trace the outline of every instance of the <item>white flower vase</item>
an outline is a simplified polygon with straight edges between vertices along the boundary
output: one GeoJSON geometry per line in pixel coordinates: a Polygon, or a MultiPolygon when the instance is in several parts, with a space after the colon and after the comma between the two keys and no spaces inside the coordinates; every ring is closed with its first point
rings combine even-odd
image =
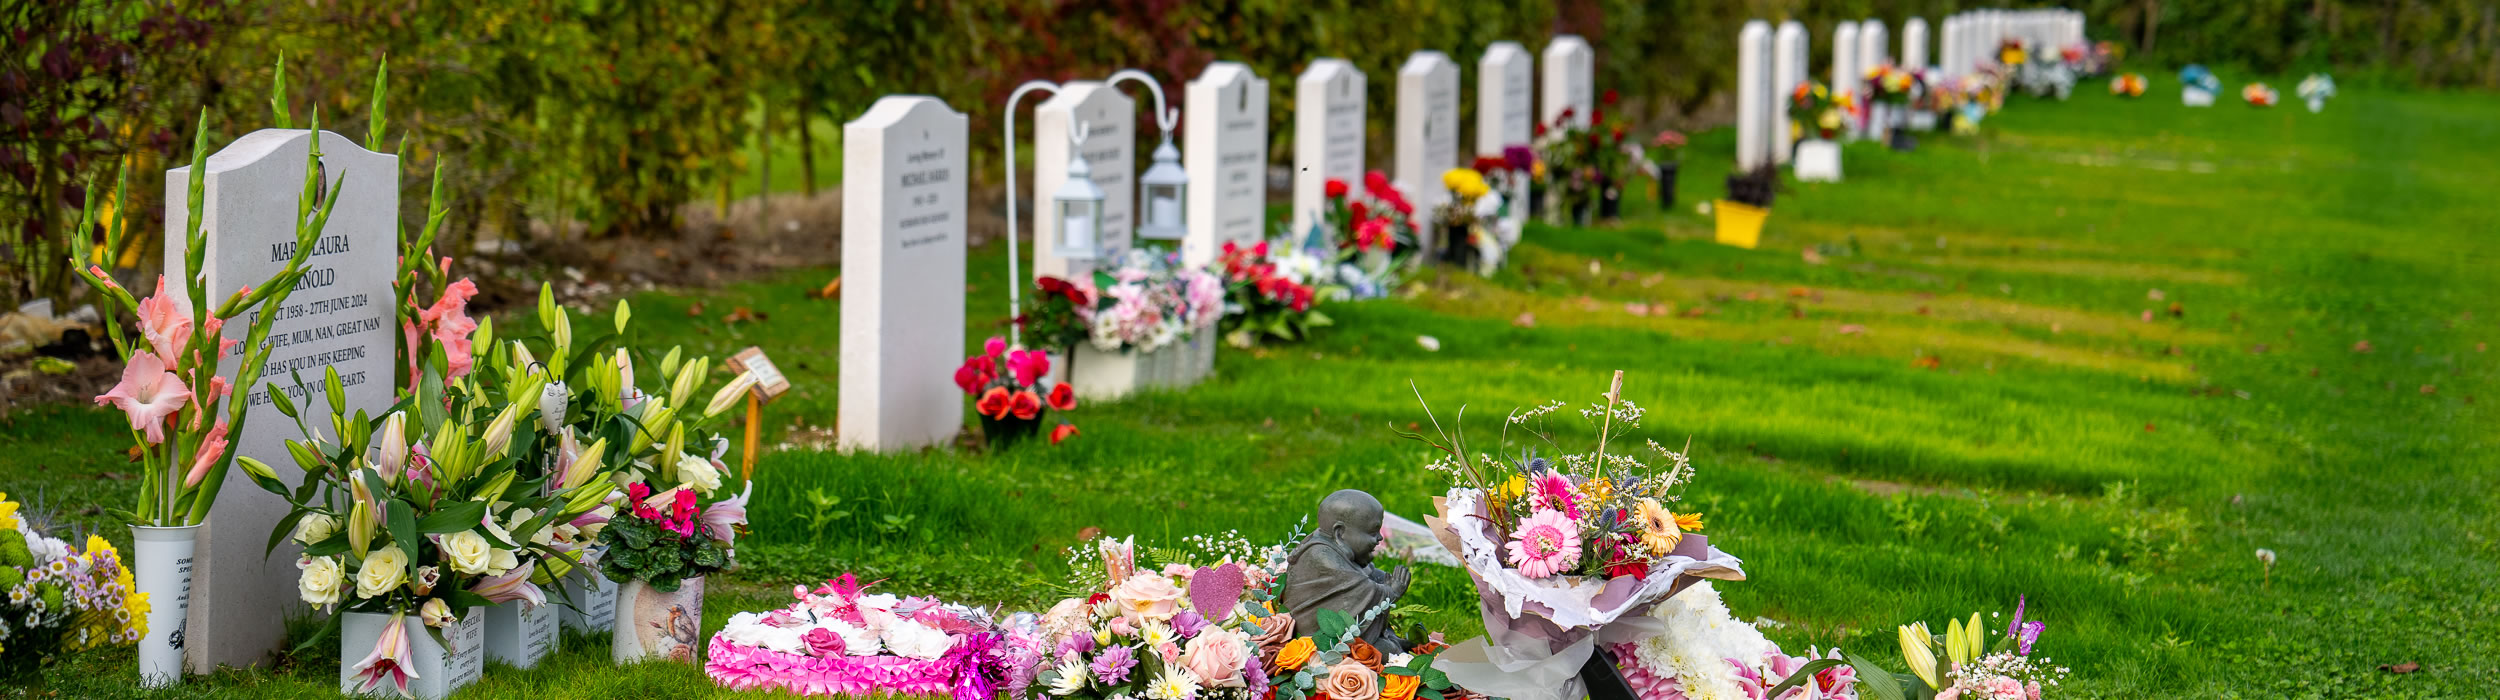
{"type": "Polygon", "coordinates": [[[2313,113],[2321,113],[2326,101],[2325,96],[2313,96],[2306,99],[2308,110],[2313,113]]]}
{"type": "Polygon", "coordinates": [[[624,582],[619,590],[613,633],[613,661],[621,665],[656,659],[697,664],[702,642],[702,605],[704,577],[683,579],[675,592],[660,591],[639,580],[624,582]]]}
{"type": "Polygon", "coordinates": [[[1841,148],[1832,141],[1820,139],[1808,139],[1798,145],[1792,164],[1796,179],[1802,182],[1838,182],[1842,180],[1841,148]]]}
{"type": "Polygon", "coordinates": [[[594,567],[585,566],[563,579],[565,597],[574,607],[560,607],[559,617],[564,628],[582,632],[597,633],[611,632],[614,623],[619,585],[594,567]]]}
{"type": "Polygon", "coordinates": [[[185,636],[197,533],[200,525],[168,527],[131,526],[134,544],[131,562],[137,592],[148,595],[147,631],[138,644],[140,683],[144,688],[161,688],[179,683],[183,672],[185,636]]]}
{"type": "MultiPolygon", "coordinates": [[[[459,620],[438,629],[427,627],[418,615],[405,615],[402,623],[409,639],[409,696],[418,700],[439,700],[480,680],[485,662],[486,614],[474,608],[459,620]]],[[[367,690],[356,677],[354,666],[371,654],[391,616],[385,613],[345,612],[341,625],[340,691],[343,695],[367,697],[399,697],[396,686],[387,680],[367,690]]]]}
{"type": "Polygon", "coordinates": [[[1088,344],[1078,346],[1068,371],[1068,379],[1080,398],[1091,401],[1119,400],[1139,391],[1160,388],[1184,388],[1203,380],[1212,370],[1215,345],[1220,342],[1212,329],[1206,329],[1147,353],[1128,351],[1114,352],[1100,350],[1088,344]]]}
{"type": "Polygon", "coordinates": [[[513,602],[487,608],[485,612],[486,648],[489,658],[520,669],[531,669],[541,660],[556,652],[560,643],[558,606],[554,604],[533,604],[526,601],[513,602]]]}

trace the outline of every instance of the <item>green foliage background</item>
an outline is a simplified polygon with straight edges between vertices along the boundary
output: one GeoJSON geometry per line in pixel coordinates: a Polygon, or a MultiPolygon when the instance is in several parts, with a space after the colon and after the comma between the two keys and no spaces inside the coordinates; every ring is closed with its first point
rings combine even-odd
{"type": "MultiPolygon", "coordinates": [[[[997,134],[1002,98],[1022,80],[1099,78],[1122,66],[1144,68],[1175,92],[1212,60],[1244,61],[1270,80],[1275,160],[1291,145],[1292,77],[1314,57],[1344,57],[1371,75],[1373,145],[1385,154],[1396,67],[1413,50],[1440,49],[1462,64],[1471,106],[1474,61],[1491,41],[1517,40],[1534,50],[1556,33],[1580,33],[1598,49],[1599,86],[1625,94],[1624,114],[1651,123],[1705,121],[1734,75],[1733,36],[1746,18],[1797,19],[1809,26],[1819,64],[1839,19],[1941,17],[1969,5],[2038,5],[1910,0],[1383,0],[963,0],[664,2],[576,0],[169,2],[0,0],[0,29],[13,37],[0,82],[0,240],[8,271],[0,303],[70,292],[60,271],[81,186],[126,156],[144,174],[192,136],[185,116],[206,102],[216,144],[269,122],[264,87],[280,52],[287,56],[298,114],[318,105],[341,133],[356,133],[374,64],[389,56],[411,173],[446,157],[454,211],[443,249],[462,250],[476,230],[608,236],[673,231],[681,204],[728,201],[767,143],[795,144],[805,188],[837,181],[839,164],[818,162],[816,145],[838,137],[838,126],[882,94],[931,94],[972,115],[975,134],[997,134]]],[[[2230,2],[2083,0],[2092,37],[2126,44],[2145,71],[2201,60],[2230,79],[2332,69],[2348,84],[2381,82],[2454,87],[2500,88],[2500,10],[2485,0],[2245,0],[2230,2]]],[[[993,150],[976,152],[975,173],[998,173],[993,150]]],[[[152,250],[138,250],[126,269],[151,270],[152,250]]],[[[402,177],[405,197],[423,197],[422,178],[402,177]]]]}

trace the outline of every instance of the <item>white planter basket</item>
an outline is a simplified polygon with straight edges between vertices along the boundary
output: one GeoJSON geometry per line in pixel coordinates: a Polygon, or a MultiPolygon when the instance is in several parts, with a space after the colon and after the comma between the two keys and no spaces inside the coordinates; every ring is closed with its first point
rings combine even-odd
{"type": "Polygon", "coordinates": [[[2214,92],[2194,87],[2183,88],[2182,95],[2183,105],[2191,107],[2209,107],[2214,103],[2216,96],[2214,92]]]}
{"type": "Polygon", "coordinates": [[[1068,378],[1080,398],[1088,400],[1117,400],[1142,390],[1184,388],[1195,384],[1212,374],[1215,347],[1220,341],[1210,328],[1147,353],[1102,351],[1087,344],[1080,344],[1069,367],[1068,378]]]}
{"type": "Polygon", "coordinates": [[[657,659],[698,664],[703,642],[701,635],[704,580],[701,576],[682,580],[676,592],[661,592],[638,580],[623,583],[618,594],[614,628],[612,658],[619,665],[657,659]]]}
{"type": "Polygon", "coordinates": [[[1842,180],[1841,150],[1838,144],[1828,140],[1810,139],[1799,143],[1793,162],[1795,178],[1801,182],[1838,182],[1842,180]]]}
{"type": "Polygon", "coordinates": [[[558,606],[554,604],[532,604],[524,600],[509,603],[485,609],[486,647],[489,658],[520,669],[531,669],[541,660],[556,653],[560,643],[558,606]]]}
{"type": "Polygon", "coordinates": [[[558,606],[561,623],[564,628],[580,632],[605,633],[613,630],[619,586],[594,567],[582,566],[561,580],[566,599],[573,607],[558,606]]]}
{"type": "MultiPolygon", "coordinates": [[[[420,617],[408,614],[403,621],[410,643],[409,695],[419,700],[438,700],[480,680],[485,660],[486,614],[474,608],[460,620],[437,630],[426,627],[420,617]]],[[[372,652],[391,616],[381,613],[345,612],[341,627],[340,691],[344,695],[370,697],[399,697],[395,686],[387,681],[361,692],[352,667],[372,652]]]]}
{"type": "Polygon", "coordinates": [[[130,563],[137,592],[147,594],[151,603],[147,618],[147,632],[138,643],[141,688],[161,688],[179,683],[183,674],[184,648],[197,533],[200,525],[169,527],[131,526],[134,544],[130,563]]]}

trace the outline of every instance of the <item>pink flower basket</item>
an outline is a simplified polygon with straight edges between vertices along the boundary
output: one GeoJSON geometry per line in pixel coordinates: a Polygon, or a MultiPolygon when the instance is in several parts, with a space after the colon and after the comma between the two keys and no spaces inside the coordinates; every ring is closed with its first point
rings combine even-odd
{"type": "Polygon", "coordinates": [[[799,695],[868,697],[877,694],[931,696],[950,696],[956,700],[989,700],[997,690],[1002,673],[990,652],[996,641],[992,636],[975,634],[958,636],[955,648],[936,660],[920,660],[888,655],[821,658],[741,645],[719,636],[711,640],[705,671],[720,687],[736,690],[785,689],[799,695]]]}

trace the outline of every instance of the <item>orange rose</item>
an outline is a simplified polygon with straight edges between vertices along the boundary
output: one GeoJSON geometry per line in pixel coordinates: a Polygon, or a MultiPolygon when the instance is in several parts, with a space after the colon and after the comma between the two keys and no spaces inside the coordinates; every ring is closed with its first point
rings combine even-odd
{"type": "Polygon", "coordinates": [[[1302,668],[1309,662],[1316,650],[1315,641],[1310,637],[1296,638],[1283,646],[1277,653],[1275,675],[1282,675],[1302,668]]]}
{"type": "Polygon", "coordinates": [[[1360,639],[1350,641],[1348,647],[1347,658],[1355,661],[1375,672],[1379,672],[1384,666],[1381,652],[1376,648],[1360,639]]]}
{"type": "Polygon", "coordinates": [[[1349,659],[1328,668],[1328,674],[1318,688],[1333,700],[1377,700],[1381,695],[1380,676],[1361,664],[1349,659]]]}
{"type": "Polygon", "coordinates": [[[1384,680],[1379,700],[1412,700],[1420,687],[1421,681],[1420,676],[1400,675],[1387,675],[1384,680]]]}

